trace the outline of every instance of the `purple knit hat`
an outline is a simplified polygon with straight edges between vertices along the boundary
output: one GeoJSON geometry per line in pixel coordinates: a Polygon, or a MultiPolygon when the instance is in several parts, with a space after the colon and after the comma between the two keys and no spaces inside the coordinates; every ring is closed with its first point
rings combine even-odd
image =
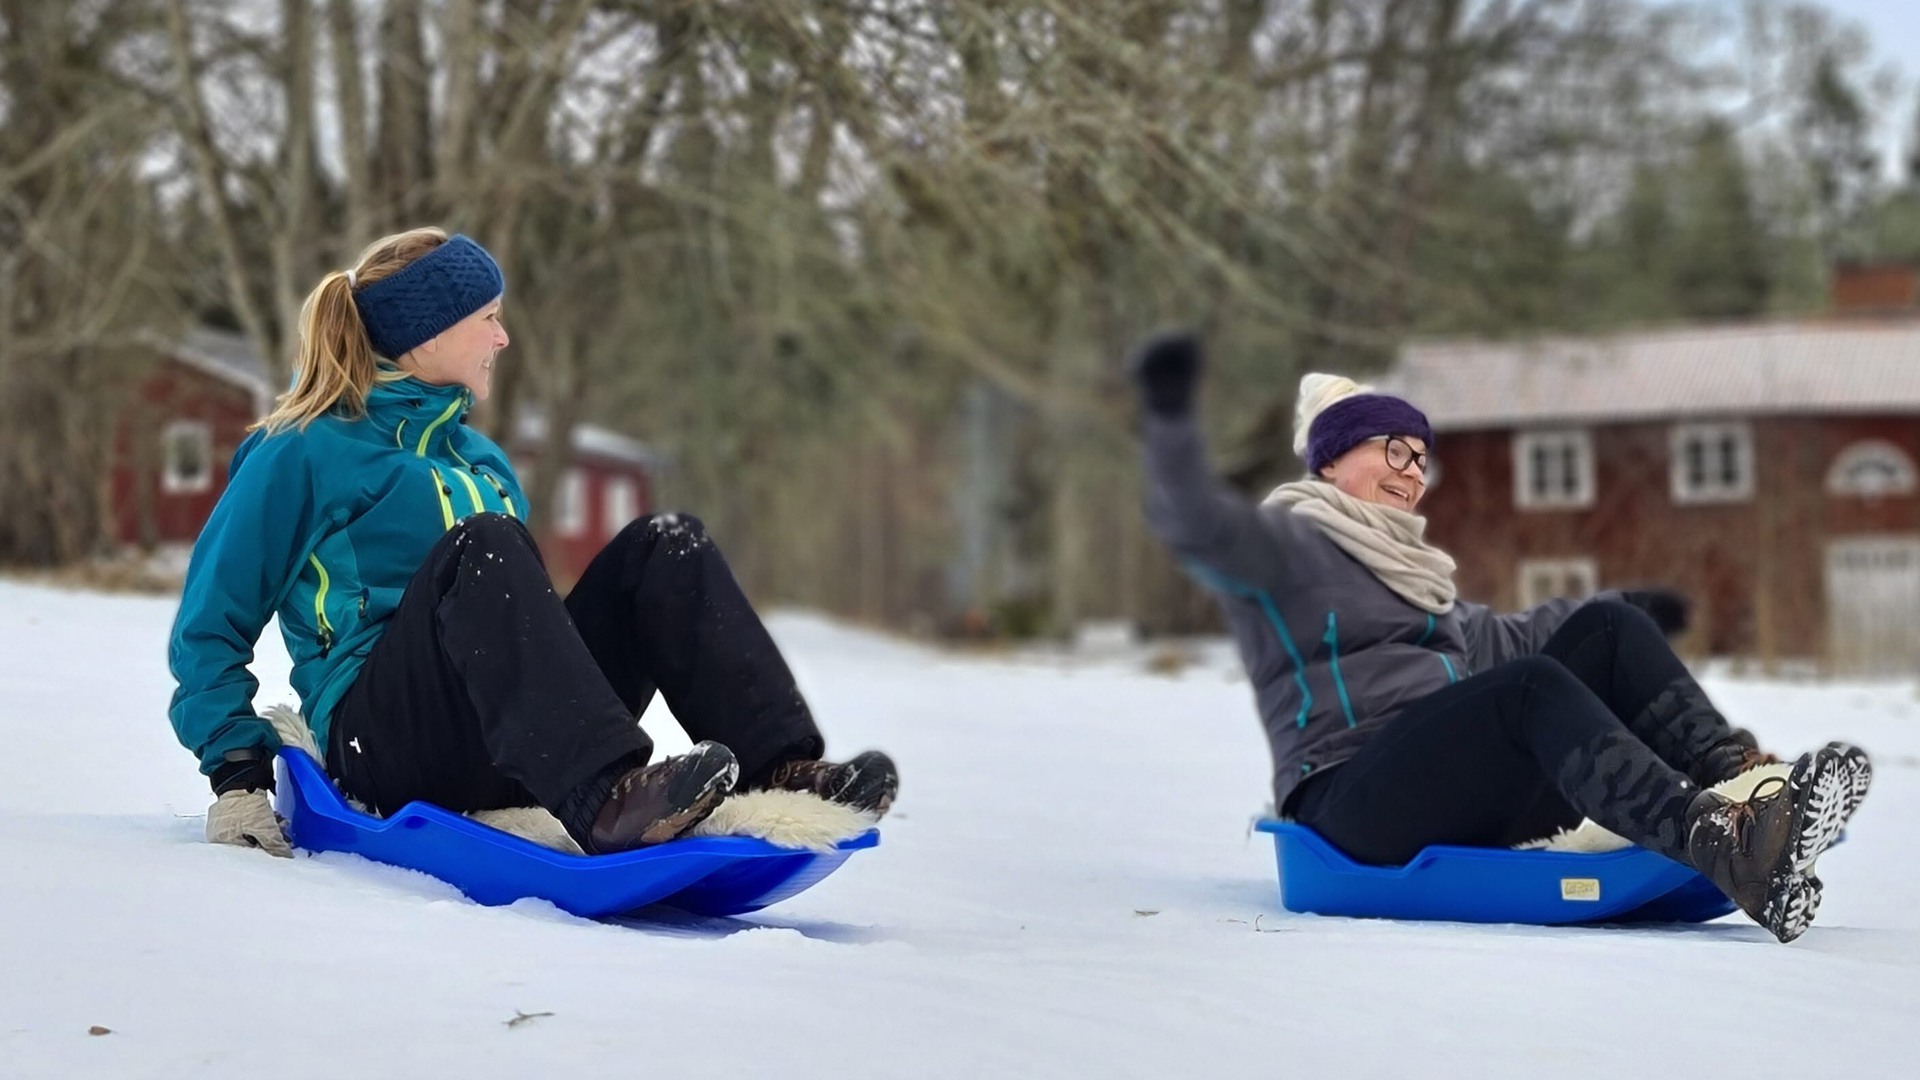
{"type": "Polygon", "coordinates": [[[1434,439],[1428,419],[1420,410],[1401,398],[1382,394],[1358,394],[1338,400],[1324,408],[1310,423],[1306,456],[1309,473],[1318,477],[1321,469],[1369,438],[1393,435],[1419,437],[1431,451],[1434,439]]]}

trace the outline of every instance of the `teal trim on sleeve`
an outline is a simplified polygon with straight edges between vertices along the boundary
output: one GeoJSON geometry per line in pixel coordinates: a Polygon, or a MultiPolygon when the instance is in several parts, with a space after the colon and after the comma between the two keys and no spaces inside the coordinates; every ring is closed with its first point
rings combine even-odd
{"type": "Polygon", "coordinates": [[[1356,721],[1339,663],[1337,619],[1336,611],[1328,611],[1327,630],[1324,640],[1329,647],[1331,658],[1331,668],[1336,687],[1349,729],[1356,726],[1356,721]]]}
{"type": "Polygon", "coordinates": [[[1279,613],[1270,593],[1232,579],[1190,559],[1186,564],[1188,571],[1206,586],[1226,594],[1257,600],[1294,666],[1294,677],[1302,696],[1302,703],[1296,715],[1296,727],[1305,728],[1314,697],[1304,674],[1304,660],[1279,613]]]}

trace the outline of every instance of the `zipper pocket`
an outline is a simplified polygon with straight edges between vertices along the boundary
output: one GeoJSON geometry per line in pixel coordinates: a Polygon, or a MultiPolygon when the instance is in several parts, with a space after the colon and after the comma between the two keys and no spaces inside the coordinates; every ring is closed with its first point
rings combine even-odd
{"type": "Polygon", "coordinates": [[[317,639],[321,649],[321,655],[324,659],[330,651],[334,638],[334,629],[326,614],[325,604],[330,585],[330,576],[316,554],[309,553],[309,561],[318,574],[318,585],[315,595],[314,604],[317,632],[317,639]]]}
{"type": "Polygon", "coordinates": [[[456,519],[450,498],[452,491],[437,467],[431,470],[431,477],[442,513],[444,529],[449,531],[455,526],[456,519]]]}
{"type": "Polygon", "coordinates": [[[486,509],[479,489],[472,479],[462,470],[456,469],[451,471],[459,478],[466,490],[473,505],[475,514],[483,513],[486,509]]]}
{"type": "Polygon", "coordinates": [[[480,475],[492,485],[502,503],[505,513],[510,517],[518,519],[518,515],[514,508],[513,502],[504,485],[496,477],[482,471],[480,475]]]}
{"type": "MultiPolygon", "coordinates": [[[[506,515],[517,519],[518,515],[506,489],[499,479],[482,467],[473,464],[450,445],[448,450],[468,471],[484,480],[492,487],[500,501],[506,515]]],[[[476,506],[480,505],[476,497],[476,506]]]]}

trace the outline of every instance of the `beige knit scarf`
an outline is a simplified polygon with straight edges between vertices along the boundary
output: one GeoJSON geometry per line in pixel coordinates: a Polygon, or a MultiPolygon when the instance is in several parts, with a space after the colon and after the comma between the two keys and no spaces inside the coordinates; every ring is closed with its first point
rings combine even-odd
{"type": "Polygon", "coordinates": [[[1269,495],[1264,503],[1282,505],[1318,526],[1336,545],[1367,567],[1384,585],[1416,607],[1434,614],[1444,614],[1451,610],[1457,595],[1452,576],[1457,565],[1451,556],[1427,543],[1423,538],[1427,520],[1423,516],[1358,499],[1328,482],[1310,479],[1282,484],[1269,495]]]}

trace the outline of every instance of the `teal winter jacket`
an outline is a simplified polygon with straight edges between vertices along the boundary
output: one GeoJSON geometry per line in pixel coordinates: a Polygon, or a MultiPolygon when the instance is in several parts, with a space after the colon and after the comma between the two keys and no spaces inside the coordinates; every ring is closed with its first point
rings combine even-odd
{"type": "Polygon", "coordinates": [[[351,420],[331,415],[273,435],[257,429],[239,446],[230,465],[228,485],[195,544],[169,646],[170,667],[178,684],[169,711],[180,742],[199,756],[202,771],[210,776],[227,751],[276,745],[275,735],[252,705],[257,683],[246,668],[269,617],[276,615],[293,665],[291,681],[318,745],[325,748],[330,711],[347,690],[433,543],[462,518],[488,511],[524,518],[528,504],[503,451],[463,422],[473,398],[463,387],[440,387],[409,378],[372,389],[365,416],[351,420]]]}

